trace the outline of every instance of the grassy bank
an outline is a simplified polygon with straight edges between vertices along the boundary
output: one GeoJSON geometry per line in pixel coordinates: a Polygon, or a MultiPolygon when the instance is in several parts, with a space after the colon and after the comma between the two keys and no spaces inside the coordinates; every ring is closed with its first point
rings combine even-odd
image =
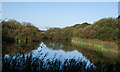
{"type": "Polygon", "coordinates": [[[72,40],[72,44],[85,48],[93,49],[94,50],[99,51],[105,54],[105,55],[112,56],[116,56],[117,58],[118,54],[118,45],[112,42],[104,41],[97,40],[89,39],[82,39],[77,37],[73,37],[75,38],[72,38],[71,42],[72,40]]]}

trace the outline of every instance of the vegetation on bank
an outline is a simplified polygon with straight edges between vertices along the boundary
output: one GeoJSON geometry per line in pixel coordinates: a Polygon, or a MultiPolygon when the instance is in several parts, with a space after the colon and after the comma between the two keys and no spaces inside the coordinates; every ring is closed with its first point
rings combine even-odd
{"type": "Polygon", "coordinates": [[[87,62],[83,61],[80,60],[82,59],[77,59],[77,60],[73,58],[74,59],[66,59],[63,61],[57,59],[53,59],[51,62],[50,59],[45,60],[47,61],[44,60],[47,55],[45,53],[44,57],[40,58],[42,59],[34,57],[33,58],[32,54],[28,55],[27,56],[21,53],[22,54],[19,54],[15,56],[4,56],[3,54],[2,62],[3,60],[2,72],[9,72],[7,71],[14,72],[37,72],[41,71],[40,72],[46,71],[44,72],[73,72],[71,71],[80,72],[115,72],[119,70],[119,68],[115,65],[109,65],[106,67],[102,68],[101,63],[99,63],[97,64],[101,67],[96,67],[98,68],[95,67],[91,64],[87,65],[90,66],[86,68],[87,62]]]}
{"type": "Polygon", "coordinates": [[[84,23],[82,24],[77,24],[73,26],[67,27],[60,29],[62,28],[51,28],[46,31],[45,30],[44,37],[44,38],[52,40],[71,40],[72,37],[77,36],[75,33],[75,31],[76,31],[89,25],[91,24],[87,23],[84,23]]]}
{"type": "Polygon", "coordinates": [[[77,38],[72,38],[71,43],[72,41],[72,44],[85,48],[89,48],[94,50],[99,51],[105,54],[109,54],[109,56],[113,56],[117,57],[119,52],[118,51],[118,45],[112,42],[104,41],[97,40],[89,39],[82,39],[75,37],[77,38]]]}
{"type": "Polygon", "coordinates": [[[17,43],[26,42],[24,43],[29,42],[38,42],[42,40],[42,39],[57,40],[63,39],[64,40],[70,40],[74,37],[77,37],[85,39],[96,39],[104,41],[108,41],[118,43],[118,38],[119,40],[118,35],[119,31],[118,30],[120,26],[120,24],[118,22],[118,18],[104,18],[92,24],[90,24],[86,22],[82,24],[77,24],[73,26],[67,27],[60,29],[62,28],[51,28],[46,31],[39,30],[38,28],[32,25],[32,24],[27,22],[23,22],[21,23],[15,20],[2,21],[2,36],[3,42],[19,42],[17,43]]]}
{"type": "MultiPolygon", "coordinates": [[[[75,42],[75,44],[80,45],[84,45],[91,48],[96,48],[96,50],[100,50],[103,52],[104,52],[108,51],[109,53],[113,52],[114,53],[118,53],[116,52],[117,48],[116,45],[118,42],[120,38],[119,37],[120,33],[118,29],[119,29],[120,25],[118,22],[119,21],[118,18],[104,18],[92,24],[86,23],[81,24],[77,24],[73,26],[67,27],[60,29],[62,28],[51,28],[46,31],[39,30],[38,28],[34,26],[30,23],[26,22],[23,22],[21,23],[15,20],[2,21],[2,39],[3,43],[14,43],[12,42],[23,43],[39,42],[42,40],[46,40],[44,39],[51,40],[70,40],[74,38],[77,38],[75,39],[80,41],[75,42]],[[105,41],[110,41],[108,42],[103,42],[105,41]],[[108,43],[110,42],[115,42],[113,43],[108,43]],[[80,38],[81,40],[79,40],[80,38]],[[102,41],[99,41],[100,40],[102,41]]],[[[42,59],[38,60],[38,58],[31,58],[31,56],[28,56],[28,59],[25,59],[24,55],[22,58],[16,57],[14,60],[12,56],[10,58],[6,59],[5,60],[3,55],[3,70],[6,71],[6,70],[13,71],[25,71],[30,70],[30,71],[34,70],[39,71],[48,71],[46,70],[54,71],[60,71],[60,67],[59,65],[60,61],[54,62],[50,62],[48,61],[49,68],[47,70],[46,67],[47,66],[42,65],[44,61],[42,59]],[[23,67],[21,63],[21,62],[22,60],[23,62],[23,67]],[[40,68],[37,68],[38,67],[40,68]]],[[[71,71],[71,69],[75,71],[74,69],[78,69],[77,71],[81,70],[85,65],[78,64],[82,62],[76,63],[76,61],[75,61],[70,63],[70,62],[63,64],[64,68],[63,71],[69,71],[69,68],[71,71]]],[[[103,70],[98,67],[99,68],[94,70],[97,71],[95,70],[102,72],[109,70],[110,67],[111,71],[113,71],[115,70],[115,66],[111,67],[112,66],[111,64],[109,68],[109,65],[106,69],[104,67],[103,70]]],[[[88,69],[91,71],[93,71],[93,68],[88,69]]],[[[99,61],[98,64],[100,67],[99,61]]],[[[72,41],[74,42],[74,40],[72,41]]]]}
{"type": "MultiPolygon", "coordinates": [[[[50,59],[44,60],[47,55],[46,53],[43,57],[43,58],[40,59],[40,58],[33,57],[32,54],[32,52],[29,56],[28,54],[27,56],[21,53],[19,54],[18,54],[15,56],[14,57],[12,56],[6,57],[8,56],[3,56],[3,60],[1,61],[3,61],[3,65],[2,72],[9,72],[7,71],[14,72],[29,72],[27,71],[31,72],[33,71],[37,72],[39,71],[41,72],[46,71],[53,72],[53,71],[55,72],[59,72],[63,71],[61,72],[66,71],[64,72],[69,71],[81,71],[79,72],[84,71],[92,71],[96,69],[92,66],[94,65],[90,65],[90,69],[89,66],[87,69],[86,67],[87,63],[85,61],[81,61],[81,59],[75,60],[77,59],[67,59],[63,61],[57,60],[59,59],[53,59],[51,62],[50,59]]],[[[42,54],[41,52],[41,54],[40,57],[42,54]]]]}
{"type": "Polygon", "coordinates": [[[41,31],[36,27],[32,25],[32,24],[27,22],[23,22],[21,23],[15,20],[10,20],[8,21],[2,21],[2,41],[5,42],[9,43],[10,42],[19,42],[17,43],[25,42],[23,43],[32,42],[37,42],[41,40],[42,38],[41,32],[43,31],[41,31]]]}

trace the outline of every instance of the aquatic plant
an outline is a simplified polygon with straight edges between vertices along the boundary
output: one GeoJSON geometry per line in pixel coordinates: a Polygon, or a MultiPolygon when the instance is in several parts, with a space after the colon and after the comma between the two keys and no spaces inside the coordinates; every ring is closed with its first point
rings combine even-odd
{"type": "MultiPolygon", "coordinates": [[[[4,72],[9,72],[7,71],[16,72],[20,71],[22,72],[26,72],[30,71],[28,72],[35,71],[48,71],[52,72],[53,71],[58,71],[56,72],[61,71],[59,72],[64,71],[84,71],[88,70],[89,69],[90,70],[92,70],[88,68],[88,69],[86,68],[86,62],[84,61],[79,60],[81,59],[75,60],[77,59],[67,59],[64,61],[60,61],[59,59],[55,59],[51,61],[52,60],[48,59],[46,61],[44,60],[47,54],[45,55],[41,58],[34,57],[33,58],[32,53],[29,55],[25,55],[24,53],[20,53],[15,56],[9,56],[3,55],[3,60],[2,58],[3,63],[2,70],[4,72]]],[[[93,70],[96,68],[91,69],[93,70]]]]}
{"type": "Polygon", "coordinates": [[[42,72],[73,72],[71,71],[80,72],[109,72],[107,71],[111,72],[118,71],[117,66],[112,65],[108,65],[108,67],[101,68],[102,66],[100,65],[103,65],[99,63],[101,62],[99,62],[98,61],[99,67],[95,67],[94,65],[90,64],[89,64],[87,68],[86,65],[87,63],[85,61],[81,61],[81,59],[77,59],[77,60],[73,58],[69,59],[65,59],[64,61],[60,61],[59,59],[55,59],[51,61],[52,60],[48,59],[46,61],[44,60],[47,55],[47,54],[45,55],[41,58],[34,57],[33,58],[32,53],[28,55],[23,54],[25,53],[20,53],[15,56],[9,56],[3,55],[2,60],[2,72],[39,72],[37,71],[42,72]]]}

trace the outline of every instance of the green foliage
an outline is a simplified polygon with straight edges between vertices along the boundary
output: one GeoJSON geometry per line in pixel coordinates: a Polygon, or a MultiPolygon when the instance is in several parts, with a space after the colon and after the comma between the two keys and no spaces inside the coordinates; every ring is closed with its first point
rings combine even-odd
{"type": "Polygon", "coordinates": [[[15,20],[11,20],[7,21],[2,21],[2,36],[3,42],[16,42],[20,43],[21,42],[25,42],[26,43],[27,42],[40,41],[42,37],[41,36],[41,31],[37,28],[33,26],[29,23],[25,23],[24,21],[24,24],[19,22],[15,20]]]}
{"type": "Polygon", "coordinates": [[[61,28],[63,29],[57,28],[51,28],[46,31],[45,31],[44,35],[44,39],[58,40],[60,39],[67,40],[71,40],[72,37],[76,36],[80,36],[80,32],[79,34],[78,32],[82,31],[80,30],[87,26],[91,24],[85,23],[82,24],[77,24],[73,26],[69,27],[61,28]]]}
{"type": "Polygon", "coordinates": [[[93,24],[86,27],[82,29],[81,34],[79,37],[82,38],[93,39],[97,39],[105,41],[114,41],[116,44],[118,41],[118,25],[119,27],[118,19],[109,18],[105,18],[103,19],[102,19],[94,23],[93,24]]]}
{"type": "Polygon", "coordinates": [[[62,33],[60,28],[52,28],[48,29],[48,30],[44,32],[44,38],[42,39],[50,39],[54,40],[61,39],[61,33],[62,33]]]}
{"type": "Polygon", "coordinates": [[[91,24],[88,23],[86,22],[81,24],[77,24],[73,26],[71,27],[74,27],[76,29],[84,28],[85,27],[91,24]]]}
{"type": "Polygon", "coordinates": [[[62,39],[69,40],[73,37],[73,32],[75,30],[71,27],[65,27],[67,28],[63,28],[62,31],[62,39]]]}
{"type": "Polygon", "coordinates": [[[31,42],[40,41],[42,39],[59,40],[61,39],[66,40],[71,40],[72,37],[76,37],[88,39],[97,39],[105,41],[111,41],[117,43],[118,43],[118,38],[119,40],[118,36],[119,30],[118,32],[120,25],[119,20],[118,18],[114,19],[116,18],[104,18],[92,24],[90,24],[86,22],[81,24],[77,24],[73,26],[67,27],[60,29],[62,28],[51,28],[46,31],[42,31],[37,28],[34,26],[32,26],[32,24],[28,22],[23,22],[21,23],[15,20],[3,21],[2,24],[3,30],[2,28],[3,33],[2,38],[3,36],[3,42],[5,41],[10,42],[16,40],[18,41],[16,42],[31,42]]]}

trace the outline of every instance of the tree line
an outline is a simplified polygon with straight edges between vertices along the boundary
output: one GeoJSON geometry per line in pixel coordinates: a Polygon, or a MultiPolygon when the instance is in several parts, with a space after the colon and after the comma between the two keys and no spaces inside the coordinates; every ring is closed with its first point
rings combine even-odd
{"type": "Polygon", "coordinates": [[[31,24],[32,23],[27,22],[23,22],[21,23],[15,20],[2,21],[2,41],[5,42],[19,42],[17,43],[23,42],[27,43],[28,42],[38,42],[44,39],[55,40],[71,40],[72,37],[76,37],[88,39],[98,39],[104,41],[111,41],[117,43],[118,43],[118,38],[119,40],[118,36],[120,24],[119,21],[119,17],[117,18],[104,18],[95,22],[92,24],[90,24],[86,22],[81,24],[75,24],[75,25],[63,28],[49,28],[48,30],[44,31],[40,30],[36,27],[31,24]]]}
{"type": "Polygon", "coordinates": [[[26,22],[23,22],[21,23],[15,20],[11,20],[7,21],[2,21],[2,41],[5,42],[20,42],[18,43],[22,42],[26,42],[24,43],[31,42],[37,42],[41,40],[41,35],[42,37],[41,33],[42,31],[38,29],[38,28],[34,26],[30,23],[26,22]]]}

